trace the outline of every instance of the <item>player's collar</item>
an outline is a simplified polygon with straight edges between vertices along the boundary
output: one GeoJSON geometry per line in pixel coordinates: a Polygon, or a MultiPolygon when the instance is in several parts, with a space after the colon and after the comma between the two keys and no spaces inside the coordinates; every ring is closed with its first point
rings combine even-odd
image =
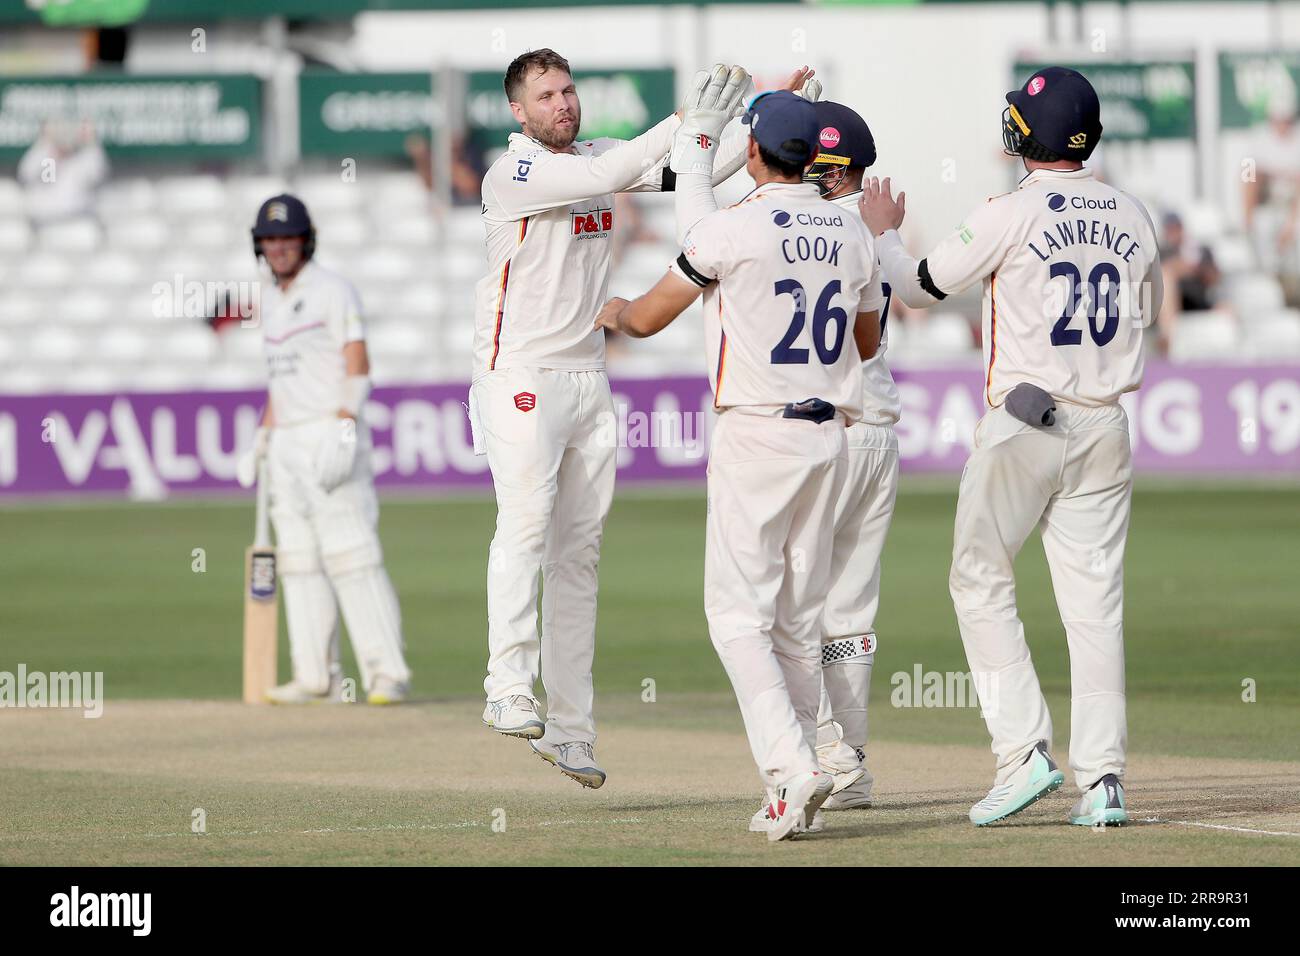
{"type": "Polygon", "coordinates": [[[828,200],[833,204],[846,208],[856,208],[863,189],[858,189],[833,198],[828,200]]]}
{"type": "Polygon", "coordinates": [[[800,181],[795,183],[769,182],[757,187],[752,191],[751,195],[756,195],[779,191],[783,192],[800,190],[809,191],[820,199],[820,194],[815,184],[800,181]]]}
{"type": "Polygon", "coordinates": [[[1091,169],[1084,167],[1077,170],[1060,170],[1040,168],[1029,173],[1018,183],[1018,189],[1043,180],[1060,181],[1060,180],[1071,181],[1091,180],[1095,178],[1091,169]]]}

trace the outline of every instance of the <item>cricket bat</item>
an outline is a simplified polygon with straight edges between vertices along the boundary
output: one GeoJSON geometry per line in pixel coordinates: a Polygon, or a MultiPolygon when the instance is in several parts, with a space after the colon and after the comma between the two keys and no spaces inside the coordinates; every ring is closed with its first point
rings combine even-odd
{"type": "Polygon", "coordinates": [[[244,609],[243,662],[243,702],[248,703],[264,703],[266,693],[276,685],[278,644],[278,580],[275,549],[270,542],[266,466],[264,460],[259,462],[257,476],[255,531],[253,544],[246,549],[244,609]]]}

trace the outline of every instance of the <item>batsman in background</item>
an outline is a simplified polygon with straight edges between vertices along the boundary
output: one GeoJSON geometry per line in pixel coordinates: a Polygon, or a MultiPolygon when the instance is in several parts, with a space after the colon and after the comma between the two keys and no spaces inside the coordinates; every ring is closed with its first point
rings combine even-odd
{"type": "Polygon", "coordinates": [[[1127,749],[1122,612],[1124,551],[1129,520],[1132,476],[1128,421],[1119,397],[1141,383],[1143,330],[1159,312],[1163,290],[1155,229],[1146,210],[1134,197],[1096,180],[1084,165],[1102,134],[1098,96],[1085,76],[1055,66],[1038,72],[1008,95],[1002,130],[1006,152],[1021,158],[1027,173],[1015,191],[989,200],[919,263],[907,254],[896,231],[904,216],[906,198],[871,180],[861,200],[863,219],[878,235],[881,260],[894,294],[910,305],[925,307],[982,280],[986,413],[979,423],[959,490],[950,586],[968,662],[977,680],[997,767],[993,788],[970,811],[971,822],[980,826],[1007,818],[1064,783],[1051,755],[1052,725],[1016,609],[1013,561],[1031,530],[1040,528],[1070,655],[1072,704],[1069,762],[1081,794],[1068,819],[1076,825],[1122,824],[1128,820],[1122,787],[1127,749]]]}
{"type": "Polygon", "coordinates": [[[312,261],[316,234],[305,205],[293,195],[276,195],[262,204],[252,231],[254,252],[269,268],[275,281],[260,296],[260,323],[269,376],[267,405],[252,453],[241,464],[241,482],[250,484],[261,456],[267,456],[273,522],[290,640],[293,680],[267,693],[272,703],[293,704],[340,700],[338,611],[341,606],[370,704],[398,703],[407,696],[410,674],[404,659],[399,603],[385,569],[377,532],[378,506],[370,464],[370,436],[361,414],[371,387],[360,300],[348,280],[312,261]]]}
{"type": "Polygon", "coordinates": [[[717,134],[733,107],[734,82],[721,67],[692,92],[670,161],[679,178],[679,223],[697,219],[686,234],[682,254],[655,288],[631,303],[613,298],[602,310],[597,322],[638,337],[656,334],[703,293],[706,354],[718,413],[710,448],[704,592],[710,636],[733,685],[761,780],[768,794],[768,840],[780,841],[812,827],[816,812],[832,790],[832,777],[820,770],[816,754],[823,614],[830,581],[835,509],[847,473],[846,426],[862,417],[862,358],[873,354],[880,340],[879,316],[883,303],[873,239],[857,217],[834,211],[802,177],[817,153],[818,123],[813,104],[785,90],[756,96],[743,119],[751,131],[746,167],[758,186],[739,205],[716,211],[708,184],[717,134]]]}
{"type": "MultiPolygon", "coordinates": [[[[828,811],[871,807],[873,779],[865,763],[870,683],[877,646],[875,620],[880,600],[881,556],[892,519],[898,487],[898,443],[894,428],[901,415],[900,396],[885,359],[890,288],[884,284],[880,342],[875,354],[865,359],[862,366],[864,391],[862,419],[848,427],[848,470],[844,488],[836,505],[831,581],[823,622],[822,666],[823,684],[818,723],[818,757],[821,768],[832,775],[836,784],[823,808],[828,811]]],[[[803,178],[817,186],[823,199],[856,216],[865,170],[877,160],[874,139],[865,120],[851,108],[835,102],[816,102],[820,153],[803,178]]]]}
{"type": "MultiPolygon", "coordinates": [[[[585,787],[601,787],[607,776],[595,759],[592,674],[597,602],[597,570],[603,526],[613,495],[616,447],[600,436],[615,414],[606,373],[604,334],[592,322],[607,294],[614,224],[614,192],[673,190],[676,177],[666,164],[673,136],[682,122],[674,113],[634,140],[579,140],[581,107],[567,60],[549,48],[521,54],[507,67],[503,88],[522,131],[510,135],[507,152],[490,167],[481,185],[490,271],[477,285],[473,379],[468,402],[476,452],[487,454],[499,511],[489,554],[487,585],[489,657],[483,723],[500,733],[530,739],[533,751],[585,787]],[[534,693],[539,667],[548,698],[544,723],[534,693]],[[543,580],[540,646],[537,614],[539,574],[543,580]]],[[[714,176],[719,182],[743,166],[746,136],[739,132],[727,135],[714,176]]]]}

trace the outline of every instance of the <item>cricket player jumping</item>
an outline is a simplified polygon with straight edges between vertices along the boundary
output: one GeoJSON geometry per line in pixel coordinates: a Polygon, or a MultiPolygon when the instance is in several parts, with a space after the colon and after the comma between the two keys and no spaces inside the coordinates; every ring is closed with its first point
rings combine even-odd
{"type": "Polygon", "coordinates": [[[260,320],[269,378],[267,406],[253,452],[241,462],[241,483],[250,484],[260,456],[268,457],[272,522],[275,528],[293,665],[293,680],[268,692],[270,702],[286,704],[339,700],[341,687],[338,642],[338,611],[341,606],[370,704],[390,704],[405,700],[411,676],[404,659],[399,604],[385,568],[377,532],[378,507],[370,464],[370,437],[361,413],[371,385],[360,300],[348,280],[312,261],[316,233],[304,204],[292,195],[278,195],[262,204],[252,231],[254,251],[270,267],[275,283],[261,295],[260,320]]]}
{"type": "Polygon", "coordinates": [[[1051,68],[1036,72],[1023,87],[1007,94],[1002,130],[1007,153],[1021,157],[1028,173],[1015,191],[989,200],[919,263],[907,255],[895,230],[903,219],[906,199],[871,180],[862,200],[863,218],[880,237],[881,261],[894,293],[910,305],[927,306],[982,280],[986,405],[960,485],[950,586],[968,661],[976,679],[997,765],[993,788],[969,813],[974,825],[987,825],[1018,812],[1065,782],[1050,755],[1052,725],[1017,614],[1012,563],[1031,530],[1040,528],[1070,653],[1072,698],[1070,765],[1081,794],[1068,819],[1080,825],[1122,824],[1128,820],[1123,791],[1127,745],[1122,620],[1123,558],[1130,512],[1131,462],[1128,422],[1118,398],[1141,384],[1143,328],[1158,314],[1163,291],[1156,236],[1149,214],[1135,198],[1099,181],[1083,166],[1102,134],[1098,97],[1087,79],[1071,69],[1051,68]]]}
{"type": "Polygon", "coordinates": [[[833,785],[816,761],[817,715],[821,681],[821,622],[830,580],[835,507],[847,473],[846,426],[862,417],[863,386],[860,354],[871,356],[879,343],[883,300],[872,237],[857,218],[830,207],[802,176],[817,154],[818,124],[813,104],[785,90],[759,95],[743,118],[751,131],[746,168],[759,186],[731,209],[714,210],[708,182],[718,132],[735,106],[736,72],[722,68],[704,77],[689,99],[682,129],[674,139],[671,167],[677,172],[679,221],[690,220],[696,208],[705,213],[686,234],[683,253],[658,285],[633,303],[614,298],[602,309],[598,323],[641,338],[663,329],[703,292],[706,350],[718,415],[710,451],[704,604],[712,640],[735,689],[754,758],[769,796],[769,841],[781,841],[807,829],[833,785]]]}
{"type": "MultiPolygon", "coordinates": [[[[607,294],[616,192],[672,190],[676,178],[665,163],[681,119],[672,114],[635,140],[578,140],[582,111],[566,59],[545,48],[521,55],[507,68],[503,86],[521,130],[483,178],[482,195],[490,270],[477,286],[473,381],[469,408],[476,450],[487,455],[498,503],[497,529],[490,547],[487,585],[489,654],[484,723],[500,733],[530,739],[534,752],[586,787],[601,787],[607,776],[594,757],[593,677],[599,545],[614,486],[616,448],[601,435],[615,414],[604,366],[604,334],[591,323],[607,294]],[[544,723],[534,694],[539,661],[548,702],[544,723]],[[539,649],[537,606],[539,573],[544,581],[539,649]]],[[[743,165],[746,139],[736,125],[724,140],[714,175],[719,182],[743,165]]]]}

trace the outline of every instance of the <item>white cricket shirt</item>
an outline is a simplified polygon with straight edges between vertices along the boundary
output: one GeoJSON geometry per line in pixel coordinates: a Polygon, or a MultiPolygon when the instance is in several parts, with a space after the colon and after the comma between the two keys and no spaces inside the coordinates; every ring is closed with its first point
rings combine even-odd
{"type": "Polygon", "coordinates": [[[681,121],[672,115],[630,142],[603,138],[574,143],[576,153],[556,153],[521,132],[510,135],[508,150],[490,167],[483,180],[482,193],[489,271],[476,287],[474,378],[494,369],[530,366],[574,371],[604,369],[604,333],[594,328],[595,317],[607,296],[615,215],[613,193],[660,190],[672,137],[681,121]]]}
{"type": "Polygon", "coordinates": [[[342,349],[347,342],[365,340],[360,299],[354,287],[339,274],[310,260],[284,291],[274,283],[264,284],[259,309],[264,355],[267,363],[269,399],[277,427],[336,415],[343,401],[342,386],[347,373],[342,349]]]}
{"type": "Polygon", "coordinates": [[[907,255],[896,232],[888,231],[879,241],[881,263],[894,295],[911,305],[925,307],[978,281],[983,281],[982,321],[986,403],[991,408],[1002,404],[1007,393],[1022,381],[1037,385],[1061,401],[1088,406],[1108,405],[1141,384],[1143,328],[1159,310],[1160,274],[1156,231],[1142,203],[1125,193],[1097,180],[1087,168],[1074,171],[1037,170],[1025,177],[1015,191],[988,200],[919,264],[907,255]]]}
{"type": "Polygon", "coordinates": [[[683,256],[691,270],[683,270],[680,259],[672,268],[682,277],[700,284],[716,279],[704,289],[704,325],[707,361],[716,407],[781,406],[815,397],[834,404],[851,422],[863,418],[863,368],[852,333],[858,312],[880,312],[884,305],[873,239],[859,217],[823,200],[814,184],[762,184],[737,205],[710,213],[694,225],[685,237],[683,256]]]}

